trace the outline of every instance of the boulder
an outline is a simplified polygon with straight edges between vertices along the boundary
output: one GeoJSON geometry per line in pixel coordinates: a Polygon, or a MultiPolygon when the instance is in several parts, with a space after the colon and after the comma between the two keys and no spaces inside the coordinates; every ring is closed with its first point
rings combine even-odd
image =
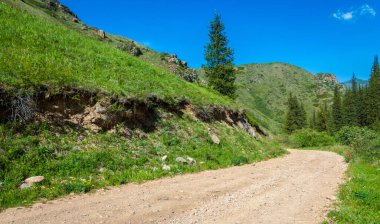
{"type": "Polygon", "coordinates": [[[104,39],[106,38],[106,33],[102,30],[98,30],[97,33],[97,35],[104,39]]]}
{"type": "Polygon", "coordinates": [[[23,183],[20,185],[20,188],[21,190],[29,188],[33,186],[33,184],[23,183]]]}
{"type": "Polygon", "coordinates": [[[167,155],[163,155],[165,156],[161,157],[161,161],[166,161],[168,157],[167,155]]]}
{"type": "Polygon", "coordinates": [[[95,112],[98,113],[104,113],[108,110],[106,108],[99,104],[96,104],[95,108],[95,112]]]}
{"type": "Polygon", "coordinates": [[[20,189],[26,189],[32,187],[35,183],[39,183],[43,181],[44,181],[45,178],[42,176],[33,176],[35,177],[30,177],[24,180],[24,182],[20,185],[20,189]]]}
{"type": "Polygon", "coordinates": [[[211,139],[214,144],[219,145],[220,144],[220,140],[218,136],[216,134],[212,133],[213,134],[210,134],[211,139]]]}
{"type": "Polygon", "coordinates": [[[133,137],[133,133],[130,129],[123,127],[124,128],[120,128],[118,132],[119,134],[120,135],[128,139],[132,138],[133,137]]]}
{"type": "Polygon", "coordinates": [[[39,183],[43,181],[44,181],[45,177],[44,179],[44,176],[32,176],[34,177],[30,177],[24,180],[24,183],[31,183],[29,184],[39,183]]]}
{"type": "Polygon", "coordinates": [[[169,171],[171,169],[170,166],[164,164],[162,167],[163,170],[165,171],[169,171]]]}
{"type": "Polygon", "coordinates": [[[181,157],[177,157],[176,160],[176,162],[184,164],[187,163],[187,160],[181,157]]]}
{"type": "Polygon", "coordinates": [[[184,67],[187,67],[188,65],[189,64],[185,61],[181,61],[181,65],[184,67]]]}
{"type": "Polygon", "coordinates": [[[196,160],[192,158],[187,156],[186,159],[187,159],[187,163],[191,165],[195,165],[196,164],[196,160]]]}
{"type": "Polygon", "coordinates": [[[170,55],[168,59],[166,60],[170,63],[179,64],[180,61],[179,60],[177,55],[175,53],[174,55],[170,55]]]}
{"type": "Polygon", "coordinates": [[[73,18],[72,21],[72,22],[77,23],[79,23],[79,20],[77,18],[73,18]]]}
{"type": "Polygon", "coordinates": [[[130,54],[136,57],[140,56],[141,54],[142,56],[142,51],[137,47],[132,47],[131,51],[130,49],[130,54]]]}

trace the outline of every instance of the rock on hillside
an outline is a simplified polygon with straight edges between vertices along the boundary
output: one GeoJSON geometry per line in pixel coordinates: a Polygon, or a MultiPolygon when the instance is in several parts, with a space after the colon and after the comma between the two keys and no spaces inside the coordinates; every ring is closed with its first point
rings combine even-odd
{"type": "Polygon", "coordinates": [[[324,90],[327,91],[329,90],[325,90],[326,88],[331,89],[335,88],[336,85],[338,85],[340,89],[341,92],[344,92],[346,88],[345,87],[344,85],[340,85],[339,81],[338,80],[334,74],[330,73],[319,73],[315,75],[315,78],[322,83],[318,86],[320,89],[317,93],[324,90]]]}

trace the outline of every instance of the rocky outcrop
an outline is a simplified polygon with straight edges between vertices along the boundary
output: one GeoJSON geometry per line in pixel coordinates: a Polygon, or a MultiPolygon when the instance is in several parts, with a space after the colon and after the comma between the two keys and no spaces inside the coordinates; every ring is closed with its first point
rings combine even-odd
{"type": "Polygon", "coordinates": [[[320,80],[321,81],[326,84],[331,85],[335,85],[339,84],[339,83],[335,75],[331,73],[319,73],[315,75],[316,79],[320,80]]]}
{"type": "MultiPolygon", "coordinates": [[[[213,107],[199,108],[195,108],[195,113],[197,118],[205,122],[210,122],[215,121],[224,122],[229,125],[238,127],[244,130],[252,136],[252,137],[257,138],[261,135],[266,136],[270,135],[258,126],[250,123],[248,119],[245,115],[243,111],[237,111],[229,109],[225,107],[217,106],[211,106],[213,107]]],[[[217,140],[213,143],[217,144],[218,141],[217,140]]],[[[212,137],[212,134],[209,136],[212,137]]]]}
{"type": "Polygon", "coordinates": [[[137,44],[133,41],[130,42],[126,42],[124,43],[120,46],[118,48],[123,51],[127,53],[132,55],[133,56],[138,57],[142,55],[144,55],[143,54],[142,50],[137,46],[137,44]]]}
{"type": "Polygon", "coordinates": [[[167,58],[167,62],[176,64],[180,64],[180,60],[179,60],[177,55],[175,54],[171,55],[170,54],[167,58]]]}
{"type": "Polygon", "coordinates": [[[106,33],[102,30],[97,30],[97,35],[103,39],[107,38],[106,37],[106,33]]]}
{"type": "Polygon", "coordinates": [[[78,18],[76,14],[73,13],[70,9],[59,2],[60,1],[54,0],[47,0],[46,3],[46,8],[48,8],[50,10],[56,11],[60,10],[65,14],[71,16],[75,18],[78,18]]]}
{"type": "MultiPolygon", "coordinates": [[[[164,118],[171,117],[164,114],[176,114],[181,117],[185,112],[193,118],[206,123],[215,122],[223,122],[230,126],[242,129],[256,139],[260,135],[267,135],[261,128],[256,125],[251,124],[242,111],[237,111],[218,106],[202,107],[194,107],[188,101],[181,99],[173,99],[169,101],[152,96],[149,96],[142,100],[114,97],[102,92],[92,92],[84,90],[65,87],[58,90],[42,87],[36,91],[36,95],[26,97],[34,103],[24,103],[30,101],[21,101],[17,105],[31,112],[25,116],[34,116],[27,120],[22,118],[12,117],[15,110],[13,101],[21,96],[10,95],[8,94],[16,91],[5,92],[0,90],[0,122],[5,122],[16,119],[20,119],[25,122],[36,122],[41,121],[51,124],[51,126],[61,128],[62,124],[66,124],[90,130],[94,132],[107,131],[116,132],[128,138],[132,136],[136,136],[140,138],[144,138],[144,132],[155,131],[158,120],[164,118]]],[[[209,130],[211,141],[215,144],[220,144],[220,139],[215,132],[209,130]]],[[[20,112],[20,117],[24,115],[20,112]]],[[[25,98],[24,94],[21,98],[25,98]]]]}
{"type": "Polygon", "coordinates": [[[320,96],[325,94],[334,90],[335,86],[338,86],[339,90],[343,93],[346,89],[344,85],[341,85],[335,75],[331,73],[319,73],[315,75],[315,78],[319,83],[316,90],[316,94],[320,96]]]}
{"type": "Polygon", "coordinates": [[[161,59],[166,65],[166,66],[170,72],[187,81],[190,82],[194,83],[194,82],[198,81],[198,76],[196,70],[193,69],[188,67],[188,63],[185,61],[180,60],[176,54],[171,55],[167,53],[161,53],[161,59]]]}

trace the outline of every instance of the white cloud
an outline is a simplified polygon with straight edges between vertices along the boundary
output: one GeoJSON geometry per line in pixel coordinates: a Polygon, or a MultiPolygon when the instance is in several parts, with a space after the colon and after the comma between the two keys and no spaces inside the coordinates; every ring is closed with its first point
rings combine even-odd
{"type": "Polygon", "coordinates": [[[358,18],[361,16],[368,16],[375,17],[377,13],[376,12],[374,8],[367,4],[365,4],[360,7],[352,10],[346,11],[345,12],[340,10],[339,10],[333,14],[333,17],[339,20],[348,21],[358,18]]]}
{"type": "Polygon", "coordinates": [[[345,13],[339,10],[337,12],[333,14],[333,17],[339,20],[345,20],[347,21],[353,19],[354,15],[354,12],[353,11],[349,12],[345,12],[345,13]]]}
{"type": "Polygon", "coordinates": [[[368,5],[369,4],[365,4],[361,6],[360,11],[360,15],[367,15],[376,16],[377,13],[376,13],[375,9],[368,5]]]}

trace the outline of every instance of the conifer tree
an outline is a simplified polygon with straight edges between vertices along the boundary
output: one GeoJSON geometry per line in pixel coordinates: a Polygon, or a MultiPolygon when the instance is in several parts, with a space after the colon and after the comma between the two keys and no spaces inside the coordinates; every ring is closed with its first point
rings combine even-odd
{"type": "Polygon", "coordinates": [[[300,110],[299,122],[298,120],[300,128],[306,128],[307,126],[307,114],[303,104],[302,102],[300,105],[299,112],[300,110]]]}
{"type": "Polygon", "coordinates": [[[352,81],[352,85],[351,89],[347,90],[344,98],[343,105],[344,111],[343,109],[344,119],[344,125],[349,126],[356,126],[358,125],[358,121],[357,114],[358,114],[357,109],[357,104],[358,106],[357,99],[357,94],[358,90],[357,87],[357,83],[355,75],[353,75],[352,81]]]}
{"type": "Polygon", "coordinates": [[[290,94],[289,98],[288,99],[288,107],[286,115],[285,127],[284,128],[286,133],[290,134],[297,130],[301,129],[306,127],[307,122],[306,121],[307,117],[306,112],[304,109],[303,105],[299,103],[297,97],[290,94]]]}
{"type": "Polygon", "coordinates": [[[378,56],[375,56],[370,79],[368,89],[367,101],[368,107],[368,112],[367,110],[368,116],[368,121],[366,121],[370,124],[380,121],[380,69],[378,60],[378,56]]]}
{"type": "Polygon", "coordinates": [[[316,129],[317,119],[317,113],[315,109],[314,108],[313,115],[310,120],[309,125],[310,128],[312,129],[316,129]]]}
{"type": "Polygon", "coordinates": [[[219,92],[232,98],[235,98],[236,87],[235,85],[236,73],[233,62],[234,60],[233,51],[228,45],[228,40],[225,31],[225,27],[221,20],[220,14],[215,14],[214,20],[211,22],[210,29],[209,33],[210,43],[206,45],[205,50],[205,57],[207,64],[203,66],[205,70],[207,81],[208,79],[208,85],[219,92]]]}
{"type": "Polygon", "coordinates": [[[324,103],[323,107],[321,104],[319,112],[317,116],[316,130],[321,131],[319,132],[330,131],[330,124],[329,126],[330,120],[330,115],[328,110],[327,103],[324,103]]]}
{"type": "Polygon", "coordinates": [[[334,91],[334,95],[332,109],[332,118],[333,128],[336,132],[337,131],[343,126],[343,116],[342,105],[341,96],[339,90],[338,85],[336,85],[334,91]]]}
{"type": "Polygon", "coordinates": [[[358,89],[357,95],[356,98],[356,103],[357,121],[359,126],[367,126],[370,124],[367,124],[367,112],[366,112],[368,109],[366,101],[367,101],[367,89],[364,87],[360,86],[358,89]]]}

